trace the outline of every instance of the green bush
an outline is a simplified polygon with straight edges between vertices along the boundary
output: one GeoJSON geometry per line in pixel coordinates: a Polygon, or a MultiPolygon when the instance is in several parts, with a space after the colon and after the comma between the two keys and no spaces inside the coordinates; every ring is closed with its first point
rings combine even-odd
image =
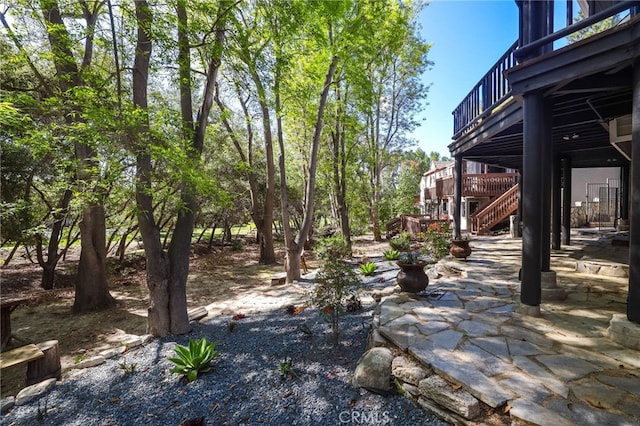
{"type": "Polygon", "coordinates": [[[177,344],[175,349],[178,356],[173,358],[168,358],[169,361],[175,364],[171,372],[185,375],[189,382],[196,380],[199,373],[207,372],[211,370],[210,362],[221,353],[215,350],[217,342],[207,343],[205,336],[201,339],[190,339],[188,347],[177,344]]]}
{"type": "Polygon", "coordinates": [[[323,264],[316,278],[316,285],[311,295],[311,304],[319,309],[319,314],[331,325],[334,343],[337,346],[339,334],[339,318],[346,311],[350,300],[357,299],[357,291],[361,283],[360,278],[352,266],[342,260],[350,256],[348,247],[342,235],[337,234],[320,240],[316,249],[316,254],[323,264]]]}
{"type": "Polygon", "coordinates": [[[350,298],[357,298],[357,291],[361,284],[360,278],[351,266],[341,261],[331,261],[326,263],[318,274],[316,279],[317,283],[311,297],[311,303],[319,309],[319,313],[330,325],[332,330],[334,345],[337,345],[339,336],[339,318],[347,309],[347,305],[350,298]]]}
{"type": "Polygon", "coordinates": [[[316,256],[321,260],[326,262],[331,261],[335,261],[347,258],[351,256],[348,246],[344,238],[341,234],[334,234],[334,235],[320,239],[314,249],[316,256]]]}
{"type": "Polygon", "coordinates": [[[366,262],[368,263],[361,264],[359,268],[361,273],[366,276],[370,276],[371,275],[375,272],[376,268],[376,266],[374,262],[366,262]]]}
{"type": "Polygon", "coordinates": [[[449,252],[449,246],[451,238],[451,230],[448,222],[432,222],[427,228],[425,237],[427,249],[434,261],[437,261],[445,257],[449,252]]]}
{"type": "Polygon", "coordinates": [[[409,232],[402,232],[394,236],[389,240],[389,244],[392,249],[401,252],[405,252],[410,250],[411,244],[411,240],[409,232]]]}

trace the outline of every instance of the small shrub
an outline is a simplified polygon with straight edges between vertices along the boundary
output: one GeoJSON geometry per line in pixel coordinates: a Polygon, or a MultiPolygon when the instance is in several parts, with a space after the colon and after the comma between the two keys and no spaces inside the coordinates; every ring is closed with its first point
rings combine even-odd
{"type": "Polygon", "coordinates": [[[412,252],[411,251],[404,253],[399,256],[399,261],[404,264],[418,264],[420,261],[420,254],[416,252],[412,252]]]}
{"type": "Polygon", "coordinates": [[[338,344],[339,330],[339,318],[347,309],[348,300],[356,294],[361,282],[360,278],[353,268],[342,260],[348,256],[348,249],[341,235],[336,235],[321,240],[322,249],[318,255],[324,263],[316,278],[317,284],[311,295],[311,304],[317,307],[321,316],[331,325],[333,335],[334,345],[338,344]]]}
{"type": "Polygon", "coordinates": [[[385,259],[390,260],[388,261],[398,260],[400,253],[398,250],[390,249],[385,251],[384,250],[383,256],[384,254],[385,259]]]}
{"type": "Polygon", "coordinates": [[[279,368],[281,377],[284,378],[288,376],[291,372],[293,367],[293,364],[290,358],[286,358],[286,359],[280,362],[280,364],[279,368]]]}
{"type": "Polygon", "coordinates": [[[232,251],[241,251],[243,248],[243,242],[239,239],[235,239],[231,241],[231,247],[232,251]]]}
{"type": "Polygon", "coordinates": [[[136,363],[127,364],[125,360],[123,362],[119,364],[119,367],[123,372],[125,376],[132,373],[136,371],[137,365],[136,363]]]}
{"type": "Polygon", "coordinates": [[[401,252],[408,251],[410,250],[411,242],[410,234],[407,232],[403,232],[394,236],[389,240],[389,244],[392,249],[401,252]]]}
{"type": "Polygon", "coordinates": [[[197,375],[211,370],[210,362],[221,353],[215,350],[217,342],[207,343],[205,336],[201,339],[190,339],[188,347],[176,344],[176,351],[177,357],[169,358],[169,361],[174,363],[175,367],[172,368],[171,372],[185,375],[190,383],[197,379],[197,375]]]}
{"type": "Polygon", "coordinates": [[[426,235],[427,249],[434,261],[438,261],[447,255],[449,250],[449,244],[451,237],[451,232],[449,222],[432,222],[427,228],[426,235]]]}
{"type": "Polygon", "coordinates": [[[368,263],[361,264],[359,268],[361,273],[366,276],[370,276],[371,275],[375,272],[376,268],[376,266],[374,262],[366,262],[368,263]]]}
{"type": "Polygon", "coordinates": [[[316,255],[320,260],[328,262],[331,261],[336,261],[350,257],[351,254],[344,238],[341,234],[336,234],[320,239],[314,249],[316,255]]]}

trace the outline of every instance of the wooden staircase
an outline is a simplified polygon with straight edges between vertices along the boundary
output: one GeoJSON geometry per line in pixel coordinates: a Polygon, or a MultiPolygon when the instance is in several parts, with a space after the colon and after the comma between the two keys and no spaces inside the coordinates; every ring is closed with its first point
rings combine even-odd
{"type": "Polygon", "coordinates": [[[519,185],[515,184],[511,188],[480,211],[471,216],[470,225],[472,234],[483,235],[487,234],[489,230],[515,212],[518,208],[518,191],[519,185]]]}

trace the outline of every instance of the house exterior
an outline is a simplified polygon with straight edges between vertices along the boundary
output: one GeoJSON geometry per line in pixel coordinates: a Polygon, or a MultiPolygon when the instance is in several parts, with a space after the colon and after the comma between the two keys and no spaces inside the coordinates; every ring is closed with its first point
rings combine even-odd
{"type": "Polygon", "coordinates": [[[522,236],[521,300],[523,313],[539,316],[542,297],[542,280],[555,275],[550,268],[551,248],[558,249],[570,244],[571,196],[572,178],[573,169],[612,167],[620,167],[619,195],[620,210],[615,221],[620,230],[629,230],[629,292],[627,306],[627,320],[640,324],[640,1],[626,1],[516,0],[519,10],[519,37],[454,110],[454,134],[449,149],[454,161],[454,199],[452,217],[456,236],[460,235],[463,188],[463,161],[468,160],[519,170],[521,178],[520,198],[521,202],[522,236]],[[612,18],[616,25],[597,34],[589,33],[589,27],[612,18]],[[585,29],[585,38],[571,43],[566,43],[566,37],[585,29]],[[584,18],[574,23],[576,3],[582,10],[584,18]],[[566,8],[566,17],[553,15],[558,5],[566,8]]]}
{"type": "MultiPolygon", "coordinates": [[[[493,227],[506,220],[509,216],[517,211],[517,199],[503,207],[499,215],[494,217],[490,223],[482,220],[484,214],[489,213],[487,209],[496,200],[517,185],[518,179],[518,174],[516,170],[492,166],[474,161],[463,160],[463,186],[461,202],[460,227],[462,231],[477,234],[487,233],[493,227]]],[[[450,220],[454,202],[453,190],[454,186],[454,161],[433,161],[429,170],[423,174],[420,186],[420,201],[422,213],[438,220],[450,220]]]]}

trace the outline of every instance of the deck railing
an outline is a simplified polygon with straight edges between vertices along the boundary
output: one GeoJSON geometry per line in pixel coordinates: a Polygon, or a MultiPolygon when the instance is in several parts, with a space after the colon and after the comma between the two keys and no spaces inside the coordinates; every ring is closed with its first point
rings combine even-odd
{"type": "Polygon", "coordinates": [[[507,80],[504,76],[504,72],[516,65],[517,59],[521,59],[543,46],[549,46],[562,38],[627,10],[632,17],[638,14],[640,2],[636,1],[622,1],[579,21],[573,23],[573,0],[567,0],[567,21],[566,26],[525,46],[518,47],[519,41],[516,41],[482,78],[456,108],[453,112],[454,120],[454,133],[453,138],[457,139],[475,126],[481,119],[490,115],[495,106],[499,105],[510,96],[510,88],[507,80]]]}
{"type": "Polygon", "coordinates": [[[458,138],[462,134],[478,119],[485,114],[489,114],[493,107],[499,104],[509,96],[510,90],[507,79],[504,76],[504,72],[515,65],[515,59],[514,54],[518,46],[517,40],[482,78],[471,91],[456,108],[453,112],[454,120],[454,138],[458,138]]]}
{"type": "Polygon", "coordinates": [[[505,219],[518,208],[518,185],[516,185],[496,199],[490,204],[472,216],[470,221],[471,231],[473,234],[484,235],[493,227],[505,219]]]}
{"type": "MultiPolygon", "coordinates": [[[[509,190],[517,183],[519,174],[515,173],[486,173],[484,174],[464,174],[462,184],[462,196],[478,196],[493,197],[498,196],[509,190]]],[[[436,180],[436,188],[429,188],[425,189],[425,198],[430,199],[440,199],[453,196],[454,182],[452,176],[436,180]]]]}

